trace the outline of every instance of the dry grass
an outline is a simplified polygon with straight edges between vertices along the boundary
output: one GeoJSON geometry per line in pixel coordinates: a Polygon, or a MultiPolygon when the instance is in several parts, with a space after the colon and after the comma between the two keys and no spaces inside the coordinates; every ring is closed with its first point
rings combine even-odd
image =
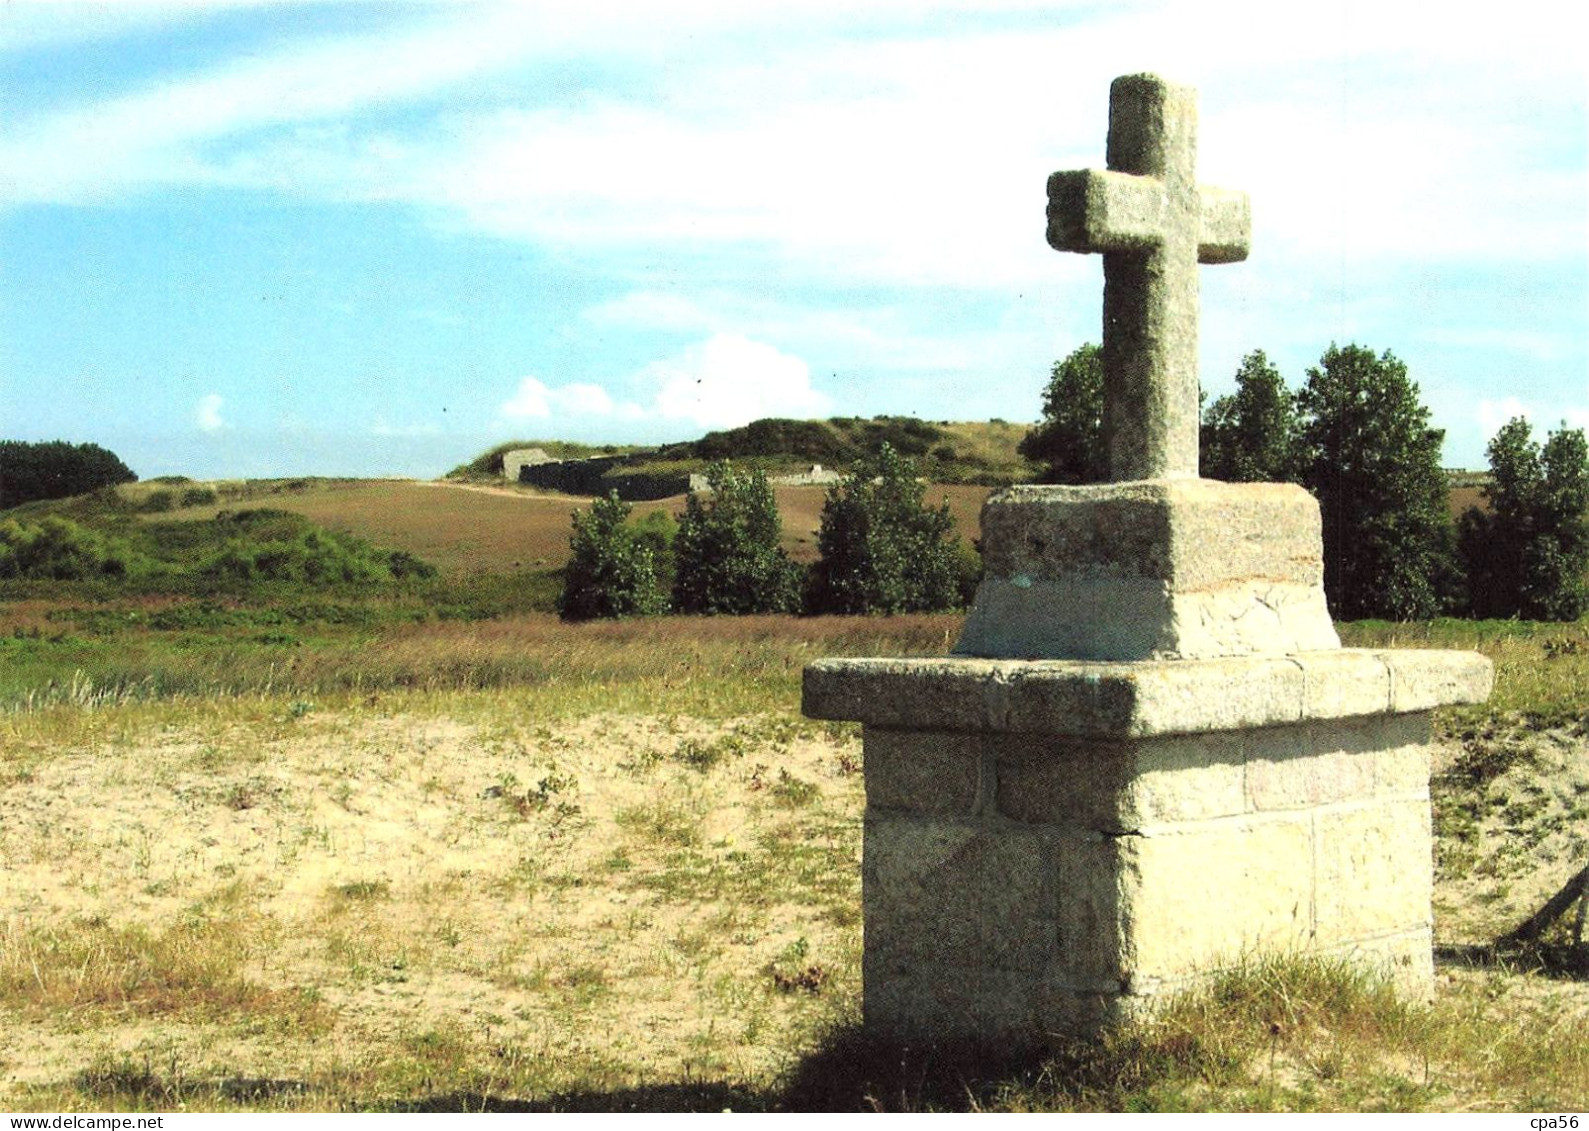
{"type": "Polygon", "coordinates": [[[0,936],[0,1017],[29,1039],[0,1053],[0,1107],[33,1109],[221,1103],[243,1080],[277,1081],[266,1106],[331,1107],[438,1103],[437,1093],[483,1087],[524,1100],[566,1089],[696,1078],[760,1081],[767,1088],[856,980],[859,780],[853,736],[812,724],[753,716],[713,725],[684,717],[595,716],[555,725],[501,695],[451,694],[327,712],[236,703],[195,724],[102,709],[100,727],[11,775],[0,799],[0,888],[11,916],[0,936]]]}
{"type": "MultiPolygon", "coordinates": [[[[1315,963],[1263,965],[1233,975],[1104,1045],[994,1061],[960,1050],[877,1047],[854,1029],[858,996],[860,757],[854,731],[801,721],[788,708],[712,717],[592,708],[591,702],[527,689],[516,692],[410,691],[322,704],[279,698],[159,702],[7,717],[0,792],[0,900],[11,911],[0,933],[0,1020],[26,1039],[0,1050],[0,1106],[19,1109],[608,1109],[831,1108],[1049,1110],[1503,1109],[1563,1107],[1589,1087],[1589,999],[1580,983],[1542,980],[1504,969],[1446,969],[1433,1007],[1405,1005],[1355,969],[1315,963]]],[[[587,663],[608,652],[598,698],[623,683],[615,659],[662,625],[603,625],[602,647],[583,639],[587,663]]],[[[711,622],[724,640],[755,633],[752,625],[711,622]]],[[[669,638],[676,651],[711,655],[712,645],[669,638]]],[[[797,621],[843,641],[836,623],[797,621]]],[[[760,698],[741,690],[721,705],[760,698]]]]}
{"type": "MultiPolygon", "coordinates": [[[[673,619],[571,626],[545,616],[469,625],[431,623],[386,630],[378,639],[316,644],[268,689],[146,698],[90,686],[0,719],[0,1026],[23,1037],[0,1046],[0,1108],[751,1109],[1502,1109],[1570,1107],[1589,1091],[1589,993],[1560,967],[1541,977],[1503,966],[1444,968],[1434,1006],[1404,1006],[1354,970],[1307,964],[1250,968],[1104,1046],[994,1062],[954,1051],[871,1046],[854,1031],[858,997],[860,756],[854,728],[811,723],[795,714],[800,667],[814,655],[942,653],[960,627],[958,617],[673,619]]],[[[1582,852],[1583,731],[1525,726],[1508,717],[1452,716],[1456,742],[1437,788],[1437,928],[1442,944],[1480,938],[1528,907],[1540,854],[1582,852]]],[[[1501,659],[1502,701],[1579,714],[1588,653],[1572,630],[1440,625],[1354,627],[1358,643],[1478,646],[1501,659]]],[[[29,606],[7,614],[50,626],[47,608],[29,606]]]]}
{"type": "MultiPolygon", "coordinates": [[[[156,516],[161,519],[211,519],[222,507],[265,506],[297,512],[330,529],[351,533],[381,547],[408,551],[453,576],[482,572],[507,573],[523,569],[557,569],[567,560],[571,512],[591,504],[587,498],[546,493],[514,485],[467,484],[450,481],[361,481],[311,480],[290,491],[277,484],[235,484],[217,505],[183,509],[156,516]]],[[[784,522],[783,547],[799,562],[817,560],[816,536],[826,492],[822,487],[781,487],[774,490],[784,522]]],[[[928,489],[927,501],[948,500],[961,537],[969,545],[979,532],[980,506],[991,490],[987,487],[934,485],[928,489]]],[[[684,496],[635,504],[636,519],[658,510],[678,517],[685,508],[684,496]]],[[[134,485],[122,491],[135,497],[147,492],[146,485],[134,485]]]]}
{"type": "Polygon", "coordinates": [[[589,501],[571,497],[548,495],[508,486],[489,489],[442,482],[311,480],[297,490],[268,490],[269,485],[237,485],[215,505],[180,510],[156,516],[162,519],[211,519],[221,508],[266,507],[296,512],[329,529],[350,533],[383,548],[405,550],[453,575],[481,572],[508,573],[520,569],[559,567],[567,558],[571,511],[589,501]]]}
{"type": "Polygon", "coordinates": [[[551,615],[528,615],[481,622],[430,621],[389,626],[379,631],[306,629],[304,637],[260,642],[257,631],[245,629],[223,636],[126,630],[105,641],[81,641],[44,651],[38,674],[29,676],[23,647],[6,679],[12,700],[26,711],[62,710],[177,697],[274,696],[353,698],[394,691],[513,688],[533,697],[539,710],[560,715],[595,709],[645,710],[666,698],[680,710],[712,717],[785,707],[797,699],[800,670],[807,659],[822,654],[942,654],[959,634],[960,616],[932,614],[888,618],[678,617],[568,624],[551,615]]]}
{"type": "MultiPolygon", "coordinates": [[[[571,511],[590,504],[586,498],[548,493],[519,485],[444,481],[315,479],[217,484],[223,498],[216,505],[182,509],[153,517],[208,519],[223,507],[264,506],[295,511],[330,529],[351,533],[380,547],[405,550],[436,565],[448,575],[560,568],[567,558],[571,511]]],[[[774,489],[784,524],[783,547],[799,562],[817,559],[816,537],[826,490],[820,487],[778,487],[774,489]]],[[[1029,424],[951,424],[952,444],[965,455],[986,459],[1008,474],[1032,474],[1029,468],[1007,465],[1008,454],[1029,424]]],[[[961,539],[969,546],[980,534],[980,508],[994,489],[981,486],[932,484],[927,491],[927,503],[948,500],[961,539]]],[[[1486,505],[1477,487],[1456,487],[1451,490],[1451,514],[1486,505]]],[[[684,511],[683,495],[635,505],[636,516],[663,510],[676,516],[684,511]]],[[[120,490],[136,501],[160,486],[136,483],[120,490]]]]}

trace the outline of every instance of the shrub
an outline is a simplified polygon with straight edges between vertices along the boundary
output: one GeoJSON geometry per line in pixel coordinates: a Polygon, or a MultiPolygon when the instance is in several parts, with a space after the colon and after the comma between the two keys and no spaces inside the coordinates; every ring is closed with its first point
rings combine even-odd
{"type": "Polygon", "coordinates": [[[800,602],[800,570],[780,547],[781,523],[774,496],[763,471],[737,472],[728,461],[720,461],[706,469],[709,494],[689,492],[675,542],[674,606],[678,612],[704,614],[793,613],[800,602]]]}
{"type": "Polygon", "coordinates": [[[254,545],[238,542],[225,547],[201,569],[204,576],[245,581],[286,581],[319,584],[335,583],[372,582],[389,579],[390,571],[379,558],[322,531],[309,531],[290,541],[277,541],[254,545]]]}
{"type": "Polygon", "coordinates": [[[1299,450],[1296,398],[1262,350],[1254,351],[1245,357],[1236,376],[1236,392],[1216,399],[1202,415],[1200,462],[1203,477],[1231,482],[1300,482],[1302,470],[1299,450]]]}
{"type": "Polygon", "coordinates": [[[691,444],[676,446],[680,454],[708,460],[754,457],[794,457],[818,463],[842,462],[853,454],[853,450],[827,422],[766,418],[726,431],[711,432],[691,444]]]}
{"type": "Polygon", "coordinates": [[[625,525],[632,508],[614,492],[594,502],[589,510],[576,511],[572,517],[571,556],[564,573],[564,588],[558,602],[558,612],[566,621],[657,614],[666,611],[666,599],[659,581],[659,567],[654,547],[625,525]]]}
{"type": "Polygon", "coordinates": [[[1084,484],[1104,481],[1108,474],[1108,451],[1103,427],[1104,387],[1101,347],[1088,342],[1054,365],[1044,398],[1041,422],[1021,440],[1017,451],[1031,461],[1045,465],[1043,481],[1062,484],[1084,484]]]}
{"type": "MultiPolygon", "coordinates": [[[[377,550],[356,537],[315,527],[302,517],[290,512],[263,509],[220,513],[214,521],[224,544],[212,551],[195,572],[210,581],[253,582],[291,582],[317,585],[378,583],[394,580],[431,578],[436,574],[434,567],[408,553],[377,550]]],[[[196,524],[196,532],[202,532],[203,524],[196,524]]]]}
{"type": "Polygon", "coordinates": [[[57,516],[50,516],[36,522],[0,521],[0,578],[55,580],[83,580],[97,578],[123,578],[144,564],[136,553],[124,543],[57,516]]]}
{"type": "Polygon", "coordinates": [[[924,506],[925,485],[915,478],[913,465],[885,443],[876,456],[863,460],[852,474],[828,491],[819,532],[820,559],[813,572],[807,603],[812,612],[854,614],[938,611],[962,604],[962,567],[954,525],[947,504],[935,509],[924,506]]]}

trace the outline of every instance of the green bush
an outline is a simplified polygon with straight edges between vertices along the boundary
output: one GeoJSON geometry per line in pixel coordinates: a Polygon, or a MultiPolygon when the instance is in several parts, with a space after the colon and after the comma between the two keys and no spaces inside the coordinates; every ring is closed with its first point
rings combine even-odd
{"type": "Polygon", "coordinates": [[[632,508],[614,492],[594,502],[589,510],[576,511],[572,517],[571,556],[564,573],[564,588],[558,602],[559,614],[568,621],[665,613],[667,601],[659,580],[659,567],[654,547],[625,525],[632,508]]]}
{"type": "Polygon", "coordinates": [[[813,571],[806,607],[814,613],[883,614],[936,611],[962,606],[966,579],[953,522],[947,503],[937,509],[924,506],[925,485],[915,477],[913,464],[885,443],[876,456],[863,460],[852,474],[828,491],[819,532],[820,559],[813,571]]]}
{"type": "Polygon", "coordinates": [[[58,516],[49,516],[35,522],[0,521],[0,578],[72,581],[99,578],[124,578],[147,565],[133,549],[123,542],[58,516]]]}
{"type": "Polygon", "coordinates": [[[663,449],[664,454],[677,450],[695,458],[710,460],[756,457],[792,457],[811,462],[826,463],[842,462],[852,457],[855,449],[826,422],[777,418],[765,418],[734,429],[709,433],[695,442],[663,449]]]}
{"type": "Polygon", "coordinates": [[[1296,398],[1262,350],[1255,350],[1244,358],[1236,376],[1236,392],[1216,399],[1204,412],[1200,433],[1200,464],[1202,477],[1230,482],[1274,482],[1301,483],[1303,471],[1296,398]]]}
{"type": "Polygon", "coordinates": [[[1444,432],[1429,427],[1430,414],[1404,364],[1388,350],[1380,357],[1362,346],[1329,347],[1297,397],[1305,485],[1319,500],[1323,529],[1324,583],[1331,614],[1337,619],[1387,618],[1403,621],[1432,618],[1444,610],[1460,587],[1447,482],[1439,461],[1444,432]]]}
{"type": "Polygon", "coordinates": [[[1109,454],[1103,427],[1104,383],[1101,347],[1087,342],[1063,359],[1054,363],[1044,397],[1041,422],[1021,440],[1017,450],[1023,457],[1045,466],[1042,481],[1063,484],[1083,484],[1101,482],[1108,476],[1109,454]]]}
{"type": "Polygon", "coordinates": [[[436,568],[404,551],[382,551],[351,535],[325,531],[293,512],[259,509],[220,513],[212,523],[172,523],[158,528],[170,538],[179,542],[178,552],[203,555],[194,573],[203,580],[226,583],[287,582],[317,585],[366,584],[435,577],[436,568]]]}
{"type": "Polygon", "coordinates": [[[704,614],[788,613],[796,611],[800,605],[801,570],[780,547],[781,521],[774,496],[763,471],[736,471],[727,460],[710,465],[706,472],[709,493],[690,492],[675,542],[675,579],[672,587],[674,608],[681,613],[704,614]]]}
{"type": "MultiPolygon", "coordinates": [[[[254,543],[238,540],[225,546],[200,568],[199,575],[216,580],[291,582],[314,584],[378,583],[399,576],[394,569],[394,555],[377,551],[358,540],[313,528],[291,539],[254,543]]],[[[430,576],[435,571],[405,553],[398,565],[404,576],[430,576]]]]}

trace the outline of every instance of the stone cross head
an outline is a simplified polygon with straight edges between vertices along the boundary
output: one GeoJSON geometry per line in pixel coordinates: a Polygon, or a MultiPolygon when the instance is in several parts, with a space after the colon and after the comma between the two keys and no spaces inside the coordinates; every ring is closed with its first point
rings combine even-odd
{"type": "Polygon", "coordinates": [[[1195,172],[1197,111],[1196,90],[1144,74],[1118,77],[1111,85],[1106,171],[1055,172],[1048,181],[1048,243],[1057,250],[1103,254],[1105,282],[1102,356],[1105,382],[1105,432],[1109,442],[1109,472],[1112,481],[1198,476],[1199,402],[1197,359],[1198,263],[1233,263],[1247,258],[1250,240],[1250,206],[1246,194],[1197,185],[1195,172]]]}

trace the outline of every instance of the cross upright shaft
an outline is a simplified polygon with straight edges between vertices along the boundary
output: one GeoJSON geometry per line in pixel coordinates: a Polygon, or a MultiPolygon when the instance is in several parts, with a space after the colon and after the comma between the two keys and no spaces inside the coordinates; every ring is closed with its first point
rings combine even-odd
{"type": "Polygon", "coordinates": [[[1103,254],[1105,275],[1103,345],[1105,389],[1104,427],[1109,444],[1110,479],[1117,481],[1198,476],[1199,390],[1197,358],[1198,264],[1245,260],[1250,242],[1250,207],[1246,194],[1197,185],[1195,173],[1197,117],[1196,91],[1149,74],[1118,77],[1111,86],[1106,171],[1057,172],[1049,178],[1048,241],[1057,250],[1103,254]]]}

